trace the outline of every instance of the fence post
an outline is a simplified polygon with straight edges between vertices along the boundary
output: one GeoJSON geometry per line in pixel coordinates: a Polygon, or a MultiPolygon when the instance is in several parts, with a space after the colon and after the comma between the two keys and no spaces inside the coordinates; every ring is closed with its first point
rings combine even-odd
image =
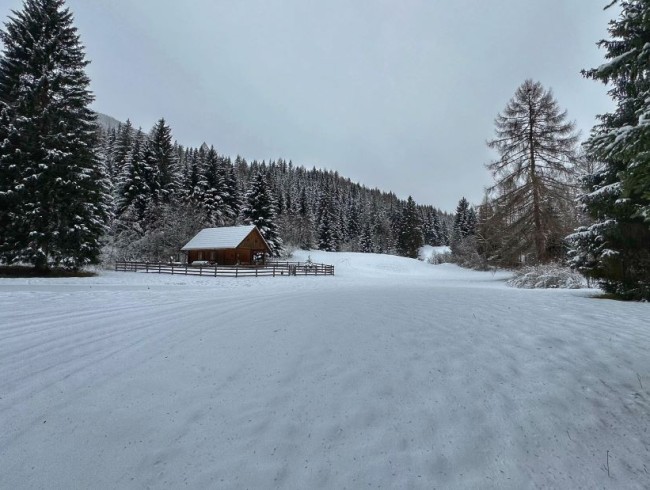
{"type": "Polygon", "coordinates": [[[274,264],[272,269],[273,271],[273,277],[275,277],[276,273],[276,267],[274,264]]]}
{"type": "Polygon", "coordinates": [[[185,267],[185,275],[187,275],[188,271],[188,264],[186,264],[185,267]]]}
{"type": "Polygon", "coordinates": [[[150,263],[146,262],[145,267],[147,274],[149,271],[149,264],[150,263]]]}
{"type": "Polygon", "coordinates": [[[258,269],[256,266],[255,271],[255,276],[258,277],[258,269]]]}
{"type": "Polygon", "coordinates": [[[238,275],[238,265],[236,265],[235,272],[236,272],[235,276],[237,279],[238,275]]]}
{"type": "Polygon", "coordinates": [[[217,265],[215,262],[214,271],[214,277],[217,277],[217,265]]]}
{"type": "Polygon", "coordinates": [[[171,274],[174,275],[174,265],[172,262],[171,269],[171,274]]]}
{"type": "Polygon", "coordinates": [[[199,269],[200,273],[199,275],[202,276],[202,264],[201,264],[199,269]]]}

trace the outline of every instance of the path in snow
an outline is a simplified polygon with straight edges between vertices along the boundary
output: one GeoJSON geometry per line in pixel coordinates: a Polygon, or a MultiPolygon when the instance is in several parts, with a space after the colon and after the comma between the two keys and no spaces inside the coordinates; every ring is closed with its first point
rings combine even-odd
{"type": "Polygon", "coordinates": [[[528,488],[650,488],[650,331],[647,321],[650,305],[590,299],[585,291],[534,291],[505,288],[501,276],[383,256],[311,253],[316,262],[336,263],[337,277],[267,278],[238,280],[114,273],[86,279],[0,279],[0,488],[272,488],[528,488]]]}

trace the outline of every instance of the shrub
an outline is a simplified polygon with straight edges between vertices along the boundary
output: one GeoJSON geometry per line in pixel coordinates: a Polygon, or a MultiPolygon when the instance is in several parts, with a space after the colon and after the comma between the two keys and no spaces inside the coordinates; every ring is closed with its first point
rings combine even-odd
{"type": "Polygon", "coordinates": [[[524,267],[516,271],[515,276],[506,282],[508,285],[513,287],[529,289],[535,289],[539,288],[543,289],[552,288],[575,289],[587,287],[585,279],[581,275],[562,265],[550,263],[550,264],[524,267]]]}

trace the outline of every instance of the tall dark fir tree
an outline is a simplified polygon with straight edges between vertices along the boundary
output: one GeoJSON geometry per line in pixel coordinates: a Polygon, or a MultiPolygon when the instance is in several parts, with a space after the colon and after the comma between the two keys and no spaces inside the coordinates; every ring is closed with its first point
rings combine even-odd
{"type": "Polygon", "coordinates": [[[621,12],[617,19],[610,22],[609,29],[611,39],[600,41],[599,46],[605,48],[607,62],[597,68],[582,72],[586,77],[603,82],[610,87],[609,94],[616,103],[615,111],[601,116],[585,146],[588,159],[601,163],[585,179],[586,191],[581,199],[594,223],[577,230],[569,239],[574,246],[571,252],[573,264],[589,277],[596,279],[605,291],[630,299],[650,299],[650,124],[650,50],[647,45],[650,40],[650,2],[646,0],[612,2],[620,6],[621,12]]]}
{"type": "Polygon", "coordinates": [[[20,262],[30,263],[41,269],[59,265],[74,268],[98,261],[101,247],[100,241],[107,220],[106,179],[96,153],[98,136],[94,113],[88,108],[93,99],[85,69],[88,63],[70,12],[62,0],[26,0],[22,10],[13,12],[0,34],[4,47],[0,61],[0,261],[5,263],[20,262]]]}
{"type": "Polygon", "coordinates": [[[246,203],[242,211],[242,218],[246,223],[256,225],[262,234],[271,249],[272,256],[279,256],[282,250],[282,241],[277,231],[276,214],[277,216],[275,199],[272,193],[265,177],[262,173],[258,173],[253,179],[246,197],[246,203]]]}
{"type": "Polygon", "coordinates": [[[423,244],[422,223],[414,200],[409,196],[406,204],[403,209],[400,217],[397,244],[398,252],[404,256],[414,258],[418,257],[419,250],[423,244]]]}

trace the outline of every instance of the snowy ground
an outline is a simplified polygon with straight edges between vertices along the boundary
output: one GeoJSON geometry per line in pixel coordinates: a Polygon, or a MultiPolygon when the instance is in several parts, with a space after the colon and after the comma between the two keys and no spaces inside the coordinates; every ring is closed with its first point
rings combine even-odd
{"type": "Polygon", "coordinates": [[[591,299],[589,290],[520,290],[504,287],[504,276],[386,256],[311,253],[312,260],[335,264],[337,276],[242,279],[206,278],[107,272],[98,277],[79,279],[0,279],[0,489],[35,488],[380,488],[650,488],[650,305],[591,299]]]}

